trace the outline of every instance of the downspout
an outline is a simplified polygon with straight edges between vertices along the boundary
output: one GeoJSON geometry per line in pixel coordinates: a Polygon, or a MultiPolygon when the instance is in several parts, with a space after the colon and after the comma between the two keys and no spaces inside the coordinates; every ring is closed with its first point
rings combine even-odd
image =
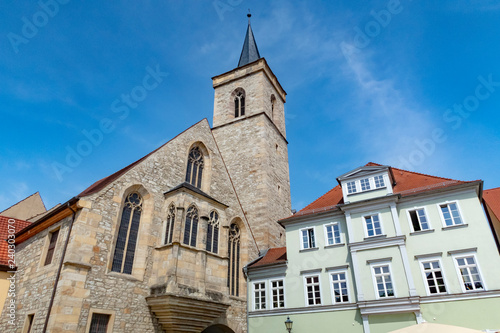
{"type": "Polygon", "coordinates": [[[47,328],[51,311],[54,301],[57,287],[60,276],[62,269],[64,259],[69,241],[69,240],[73,225],[76,215],[76,211],[72,209],[70,204],[68,201],[67,206],[72,212],[73,212],[72,217],[71,223],[70,223],[67,237],[65,241],[61,258],[56,276],[52,293],[48,308],[48,310],[44,324],[43,328],[42,333],[46,333],[47,328]]]}

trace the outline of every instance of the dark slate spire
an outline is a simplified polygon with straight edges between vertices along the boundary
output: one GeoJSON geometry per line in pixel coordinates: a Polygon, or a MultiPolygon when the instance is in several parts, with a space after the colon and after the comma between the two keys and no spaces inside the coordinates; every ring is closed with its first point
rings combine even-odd
{"type": "Polygon", "coordinates": [[[247,14],[248,20],[248,26],[244,43],[241,55],[239,60],[238,67],[241,67],[258,59],[261,58],[254,38],[253,32],[251,28],[250,20],[251,14],[247,14]]]}

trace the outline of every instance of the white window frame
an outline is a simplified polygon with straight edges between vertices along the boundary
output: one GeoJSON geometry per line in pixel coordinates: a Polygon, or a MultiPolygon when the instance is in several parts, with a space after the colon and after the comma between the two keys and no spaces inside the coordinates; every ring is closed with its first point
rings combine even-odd
{"type": "Polygon", "coordinates": [[[372,177],[374,187],[372,188],[376,189],[385,188],[387,187],[386,182],[386,180],[383,174],[381,175],[376,175],[372,177]],[[376,180],[374,179],[378,177],[381,177],[382,179],[383,185],[381,186],[377,186],[376,184],[376,180]]]}
{"type": "MultiPolygon", "coordinates": [[[[285,284],[285,280],[284,277],[279,277],[281,278],[277,278],[271,279],[269,281],[269,291],[270,289],[269,297],[270,309],[281,309],[286,308],[287,301],[286,300],[285,284]],[[283,288],[282,286],[283,294],[283,298],[284,306],[282,307],[274,307],[273,294],[273,287],[272,283],[275,282],[279,282],[277,281],[282,281],[283,283],[283,288]]],[[[278,290],[280,289],[278,288],[277,288],[278,290]]]]}
{"type": "Polygon", "coordinates": [[[254,311],[262,311],[270,309],[267,307],[268,303],[267,282],[266,280],[258,280],[252,282],[252,303],[253,307],[252,307],[254,311]],[[264,304],[265,308],[260,308],[258,310],[256,305],[257,305],[255,301],[256,285],[258,284],[262,284],[263,282],[264,286],[264,304]]]}
{"type": "MultiPolygon", "coordinates": [[[[458,202],[459,201],[445,201],[447,202],[438,203],[437,206],[441,220],[443,228],[453,227],[458,226],[465,225],[467,224],[462,213],[460,206],[458,202]],[[443,214],[441,208],[442,205],[447,205],[449,206],[451,204],[456,204],[459,215],[462,222],[461,224],[453,224],[449,226],[447,225],[443,214]]],[[[452,217],[452,221],[454,222],[453,219],[452,217]]]]}
{"type": "Polygon", "coordinates": [[[427,295],[430,296],[442,295],[449,294],[450,292],[449,288],[449,284],[444,271],[443,265],[441,259],[441,257],[424,257],[426,258],[421,258],[419,259],[419,263],[421,274],[426,290],[427,295]],[[446,292],[441,292],[437,288],[438,292],[436,293],[431,293],[430,290],[427,280],[427,278],[423,265],[424,263],[435,262],[436,260],[439,264],[440,268],[446,290],[446,292]]]}
{"type": "MultiPolygon", "coordinates": [[[[366,238],[376,237],[378,236],[385,235],[382,218],[381,219],[381,215],[378,211],[377,213],[371,213],[363,214],[362,216],[364,229],[366,238]],[[372,217],[377,215],[379,220],[381,233],[379,234],[375,234],[371,236],[368,235],[368,229],[367,224],[366,217],[372,217]]],[[[374,230],[375,232],[375,227],[374,230]]]]}
{"type": "Polygon", "coordinates": [[[329,277],[331,294],[332,300],[332,304],[347,304],[352,303],[353,299],[352,301],[350,290],[350,286],[348,272],[346,269],[340,269],[338,270],[334,270],[328,271],[329,277]],[[334,281],[333,279],[333,275],[338,274],[343,274],[341,273],[345,274],[345,282],[346,284],[348,301],[346,302],[340,301],[342,302],[336,302],[335,299],[335,293],[333,285],[334,281]]]}
{"type": "Polygon", "coordinates": [[[485,282],[484,276],[480,267],[479,263],[477,259],[476,252],[463,252],[465,253],[461,253],[453,254],[452,256],[456,271],[457,276],[463,293],[470,293],[486,291],[488,290],[487,286],[485,282]],[[458,265],[457,259],[463,258],[467,258],[468,257],[473,257],[476,266],[483,286],[483,289],[466,290],[465,287],[460,269],[458,265]]]}
{"type": "Polygon", "coordinates": [[[391,263],[390,261],[386,261],[382,262],[378,262],[370,264],[370,268],[371,272],[373,285],[376,299],[386,299],[397,298],[396,287],[394,279],[394,276],[391,263]],[[389,270],[389,276],[390,276],[394,294],[395,295],[391,296],[380,297],[377,285],[375,273],[374,269],[378,267],[382,267],[384,266],[388,266],[389,270]]]}
{"type": "Polygon", "coordinates": [[[360,178],[359,181],[360,188],[360,192],[364,192],[369,191],[373,189],[372,187],[372,183],[371,181],[372,177],[367,177],[363,178],[360,178]],[[363,188],[363,181],[366,181],[368,188],[364,189],[363,188]]]}
{"type": "Polygon", "coordinates": [[[353,180],[351,181],[347,181],[345,187],[348,195],[357,193],[361,192],[359,188],[358,190],[358,182],[357,180],[353,180]],[[350,191],[349,188],[349,184],[352,183],[354,184],[354,191],[350,191]]]}
{"type": "MultiPolygon", "coordinates": [[[[300,249],[302,250],[306,250],[311,249],[318,248],[318,243],[314,226],[310,227],[301,228],[299,231],[300,249]],[[309,247],[304,247],[303,238],[303,231],[307,231],[305,230],[312,230],[314,241],[314,246],[311,246],[311,244],[309,244],[309,247]]],[[[309,239],[308,237],[308,241],[309,243],[309,239]]]]}
{"type": "MultiPolygon", "coordinates": [[[[432,226],[429,217],[429,215],[425,206],[420,206],[422,207],[418,207],[408,208],[406,211],[407,218],[410,228],[410,230],[413,232],[418,232],[432,230],[432,226]],[[426,217],[429,228],[427,229],[422,229],[419,231],[415,231],[413,225],[411,218],[410,211],[415,211],[420,210],[423,209],[424,211],[425,217],[426,217]]],[[[418,219],[418,214],[417,212],[417,216],[419,224],[421,227],[421,223],[419,217],[418,219]]]]}
{"type": "Polygon", "coordinates": [[[333,222],[324,225],[325,247],[326,246],[330,246],[334,245],[343,244],[342,230],[339,222],[333,222]],[[334,229],[332,230],[333,236],[333,242],[331,245],[329,242],[328,236],[328,232],[327,228],[331,226],[332,226],[333,229],[335,225],[337,225],[339,232],[339,242],[336,242],[335,240],[335,236],[334,229]]]}
{"type": "Polygon", "coordinates": [[[308,274],[303,276],[304,292],[304,294],[305,306],[308,307],[314,306],[323,305],[323,301],[321,279],[321,274],[317,273],[318,274],[308,274]],[[307,286],[307,278],[309,277],[318,277],[318,281],[320,297],[320,303],[318,304],[314,304],[310,305],[309,302],[308,297],[307,286]]]}

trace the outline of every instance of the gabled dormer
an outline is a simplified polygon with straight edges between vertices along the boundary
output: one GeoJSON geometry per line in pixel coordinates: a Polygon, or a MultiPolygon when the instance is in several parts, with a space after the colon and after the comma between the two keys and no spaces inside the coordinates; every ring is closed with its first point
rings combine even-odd
{"type": "Polygon", "coordinates": [[[338,177],[337,180],[341,186],[344,200],[345,203],[354,202],[386,196],[393,193],[393,187],[395,184],[393,174],[390,166],[380,165],[372,163],[366,165],[355,169],[338,177]]]}

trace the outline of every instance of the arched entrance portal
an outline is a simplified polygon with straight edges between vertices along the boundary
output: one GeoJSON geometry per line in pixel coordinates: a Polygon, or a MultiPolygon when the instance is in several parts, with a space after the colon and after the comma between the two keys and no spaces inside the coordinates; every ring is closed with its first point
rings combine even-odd
{"type": "Polygon", "coordinates": [[[234,331],[228,327],[223,325],[217,324],[218,325],[213,325],[209,327],[208,327],[201,333],[234,333],[234,331]]]}

